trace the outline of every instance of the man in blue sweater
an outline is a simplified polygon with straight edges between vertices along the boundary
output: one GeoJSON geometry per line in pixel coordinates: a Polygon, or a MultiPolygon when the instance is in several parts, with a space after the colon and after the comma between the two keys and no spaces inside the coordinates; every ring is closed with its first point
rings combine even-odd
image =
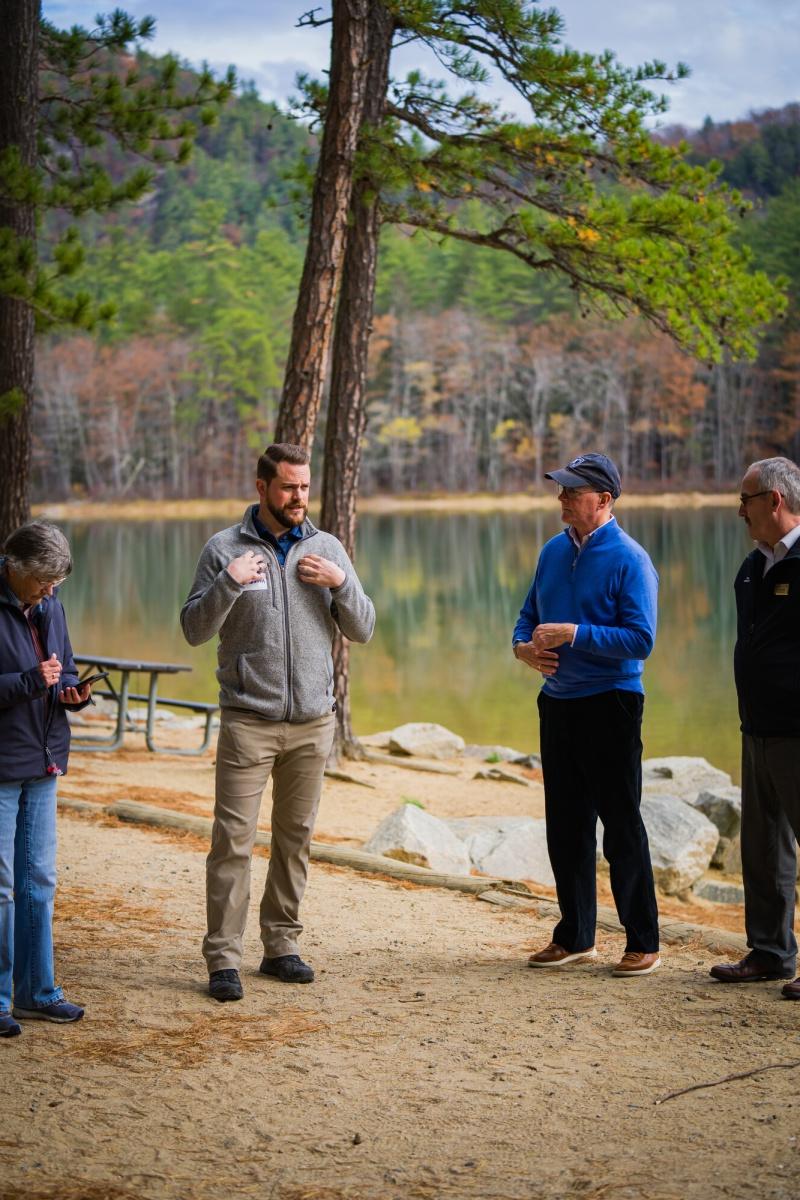
{"type": "Polygon", "coordinates": [[[529,958],[529,966],[560,968],[596,957],[596,823],[598,815],[604,826],[603,851],[610,865],[610,880],[619,918],[627,933],[626,951],[612,973],[625,978],[648,974],[660,966],[658,916],[648,841],[640,813],[643,692],[641,674],[655,639],[658,577],[646,552],[617,525],[612,506],[622,489],[617,466],[603,454],[587,453],[545,476],[558,484],[565,531],[546,542],[512,637],[514,656],[545,677],[538,699],[548,847],[561,913],[551,944],[529,958]]]}

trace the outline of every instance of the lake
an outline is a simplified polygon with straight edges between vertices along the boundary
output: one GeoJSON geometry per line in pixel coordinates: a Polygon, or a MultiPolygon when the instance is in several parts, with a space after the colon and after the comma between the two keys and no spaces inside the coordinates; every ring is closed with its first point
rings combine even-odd
{"type": "MultiPolygon", "coordinates": [[[[543,542],[562,527],[556,512],[527,514],[365,515],[360,520],[357,566],[378,613],[377,631],[370,645],[351,650],[354,727],[363,734],[411,720],[440,722],[473,742],[502,743],[530,752],[538,747],[535,699],[540,677],[512,659],[509,638],[543,542]]],[[[739,736],[731,662],[735,635],[734,574],[750,546],[733,501],[729,509],[618,509],[620,524],[648,550],[660,575],[660,612],[657,645],[645,668],[645,753],[649,756],[671,754],[702,755],[739,778],[739,736]]],[[[74,549],[76,569],[61,591],[76,651],[188,663],[194,672],[163,684],[175,696],[215,700],[215,642],[193,649],[184,642],[177,615],[192,580],[196,560],[208,536],[229,522],[223,520],[63,523],[74,549]]]]}

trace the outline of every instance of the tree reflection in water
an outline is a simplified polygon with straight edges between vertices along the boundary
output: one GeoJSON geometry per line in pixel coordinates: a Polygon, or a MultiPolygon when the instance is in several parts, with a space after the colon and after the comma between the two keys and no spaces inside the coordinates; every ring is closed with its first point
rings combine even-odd
{"type": "MultiPolygon", "coordinates": [[[[562,527],[556,513],[363,516],[360,521],[357,568],[379,614],[373,643],[352,650],[354,720],[357,731],[369,732],[409,720],[436,720],[472,741],[508,744],[527,751],[538,747],[535,701],[539,678],[510,657],[510,635],[543,542],[562,527]]],[[[736,620],[731,581],[749,546],[732,501],[730,509],[619,509],[620,523],[649,551],[661,578],[657,649],[646,665],[645,754],[701,754],[738,777],[738,726],[731,663],[736,620]]],[[[82,651],[191,663],[195,671],[174,681],[177,694],[203,699],[216,696],[214,643],[193,649],[184,642],[177,618],[203,544],[225,521],[180,520],[159,522],[102,522],[64,526],[73,544],[76,566],[62,593],[75,646],[82,651]]]]}

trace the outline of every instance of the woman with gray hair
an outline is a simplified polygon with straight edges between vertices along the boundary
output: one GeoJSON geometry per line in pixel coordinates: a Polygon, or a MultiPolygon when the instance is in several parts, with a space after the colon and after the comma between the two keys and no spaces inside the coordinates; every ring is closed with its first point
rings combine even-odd
{"type": "Polygon", "coordinates": [[[43,1019],[65,1024],[83,1017],[83,1008],[66,1001],[54,978],[52,922],[56,877],[56,792],[58,776],[66,772],[70,737],[66,709],[78,710],[90,702],[91,685],[80,685],[62,605],[54,593],[73,568],[69,545],[61,530],[47,521],[36,520],[18,528],[7,538],[0,561],[0,1037],[14,1037],[22,1031],[15,1018],[43,1019]]]}

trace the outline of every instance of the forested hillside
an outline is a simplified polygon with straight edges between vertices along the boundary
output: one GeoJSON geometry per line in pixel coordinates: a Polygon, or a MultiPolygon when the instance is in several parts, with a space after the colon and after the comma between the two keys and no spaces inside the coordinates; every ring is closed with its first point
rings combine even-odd
{"type": "MultiPolygon", "coordinates": [[[[535,275],[510,256],[393,227],[384,229],[372,353],[371,410],[362,481],[364,490],[435,490],[512,489],[535,486],[547,464],[593,446],[615,455],[629,481],[641,488],[721,486],[736,480],[747,459],[779,451],[800,457],[800,104],[742,120],[704,126],[699,132],[667,130],[665,138],[686,137],[692,158],[721,160],[725,177],[755,202],[740,231],[758,265],[791,279],[792,304],[788,318],[768,333],[756,364],[699,365],[634,320],[613,323],[578,314],[564,283],[535,275]]],[[[90,220],[82,232],[88,247],[86,266],[73,284],[117,305],[117,319],[92,335],[52,334],[39,346],[34,485],[39,498],[228,495],[249,492],[255,454],[271,436],[304,249],[303,198],[315,141],[246,87],[211,128],[203,130],[189,165],[165,169],[145,199],[119,216],[90,220]]]]}

